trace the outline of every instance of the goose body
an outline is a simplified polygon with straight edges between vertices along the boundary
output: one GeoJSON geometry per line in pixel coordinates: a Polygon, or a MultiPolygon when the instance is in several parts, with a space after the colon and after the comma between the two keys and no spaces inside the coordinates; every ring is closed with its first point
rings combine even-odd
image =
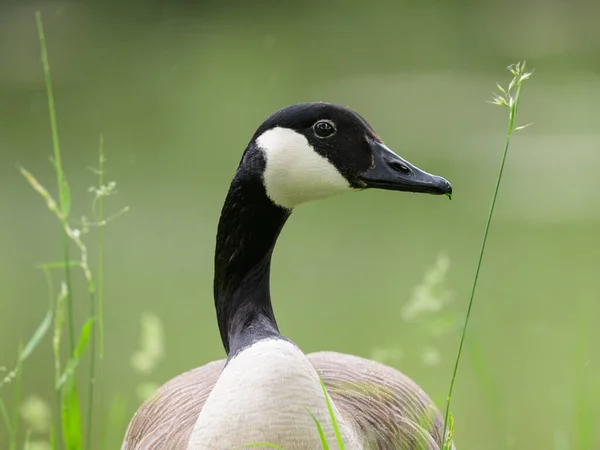
{"type": "Polygon", "coordinates": [[[279,233],[295,207],[303,203],[341,193],[371,188],[438,194],[451,194],[451,186],[445,179],[423,172],[388,149],[365,120],[349,108],[327,103],[304,103],[290,106],[274,113],[259,127],[245,150],[225,200],[218,227],[215,257],[214,294],[218,325],[227,357],[184,373],[167,382],[137,410],[127,430],[121,450],[163,449],[182,450],[241,448],[247,444],[268,443],[290,450],[323,448],[315,420],[319,422],[330,449],[337,448],[335,431],[327,405],[329,399],[345,448],[351,450],[373,449],[438,450],[442,447],[443,419],[427,394],[414,382],[396,369],[356,356],[333,352],[321,352],[305,355],[295,343],[280,334],[271,305],[269,282],[271,256],[279,233]],[[327,390],[324,394],[319,377],[327,390]]]}

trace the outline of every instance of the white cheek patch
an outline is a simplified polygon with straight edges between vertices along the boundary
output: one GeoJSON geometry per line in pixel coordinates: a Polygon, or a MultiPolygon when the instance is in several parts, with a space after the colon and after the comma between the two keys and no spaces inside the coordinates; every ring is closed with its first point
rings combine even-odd
{"type": "Polygon", "coordinates": [[[264,132],[257,140],[257,145],[265,153],[266,165],[263,176],[266,193],[275,204],[290,209],[302,203],[331,196],[350,191],[351,187],[335,166],[315,151],[304,136],[291,129],[277,127],[264,132]]]}

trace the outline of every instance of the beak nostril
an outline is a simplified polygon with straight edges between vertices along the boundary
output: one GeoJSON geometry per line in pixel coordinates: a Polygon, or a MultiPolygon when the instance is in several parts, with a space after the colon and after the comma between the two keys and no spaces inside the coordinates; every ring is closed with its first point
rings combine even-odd
{"type": "Polygon", "coordinates": [[[405,174],[407,174],[411,173],[410,169],[405,165],[399,162],[395,161],[389,164],[394,169],[405,174]]]}

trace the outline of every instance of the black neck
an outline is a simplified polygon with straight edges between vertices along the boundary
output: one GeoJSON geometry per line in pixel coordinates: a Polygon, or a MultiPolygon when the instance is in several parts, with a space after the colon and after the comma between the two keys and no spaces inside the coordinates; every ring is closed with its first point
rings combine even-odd
{"type": "MultiPolygon", "coordinates": [[[[271,256],[278,236],[291,212],[275,205],[267,196],[260,175],[260,168],[246,168],[243,161],[232,182],[222,210],[217,235],[215,262],[214,295],[218,324],[224,348],[230,357],[252,343],[270,336],[280,336],[272,308],[269,285],[271,256]]],[[[259,163],[264,166],[264,160],[259,163]]]]}

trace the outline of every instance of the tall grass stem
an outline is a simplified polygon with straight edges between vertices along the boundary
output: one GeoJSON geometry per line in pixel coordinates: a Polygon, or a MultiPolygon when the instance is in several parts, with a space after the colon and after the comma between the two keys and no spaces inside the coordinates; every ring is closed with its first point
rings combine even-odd
{"type": "MultiPolygon", "coordinates": [[[[103,334],[103,223],[104,219],[103,208],[103,196],[97,194],[97,208],[95,220],[100,224],[98,228],[98,238],[97,279],[96,289],[98,306],[98,325],[96,330],[92,333],[91,342],[90,369],[89,401],[87,415],[87,425],[86,448],[88,450],[91,448],[92,425],[93,409],[93,401],[95,382],[94,383],[96,356],[96,347],[98,346],[100,390],[100,398],[101,410],[104,411],[103,390],[102,382],[103,378],[104,332],[103,334]]],[[[101,134],[99,140],[98,175],[98,179],[97,192],[102,192],[104,181],[104,146],[103,135],[101,134]]],[[[94,298],[90,302],[90,317],[95,317],[96,313],[94,298]]],[[[101,439],[104,440],[104,431],[103,420],[100,417],[101,439]]],[[[93,209],[95,209],[96,203],[95,200],[93,209]]]]}
{"type": "Polygon", "coordinates": [[[506,90],[498,86],[503,95],[497,95],[494,99],[492,103],[509,108],[509,121],[503,154],[484,232],[477,265],[470,295],[467,311],[462,329],[461,336],[453,371],[446,403],[443,434],[443,439],[446,440],[446,433],[450,411],[451,400],[465,339],[474,301],[475,294],[492,219],[506,162],[510,143],[513,132],[524,127],[515,128],[515,120],[518,107],[522,83],[530,77],[531,73],[525,72],[525,62],[514,65],[508,67],[513,75],[513,79],[506,90]],[[516,88],[513,96],[513,89],[516,88]]]}
{"type": "MultiPolygon", "coordinates": [[[[70,196],[62,168],[61,155],[57,123],[55,106],[49,62],[42,20],[41,11],[36,11],[35,14],[38,35],[40,43],[41,54],[48,104],[53,147],[54,162],[57,179],[59,203],[63,218],[65,221],[70,207],[70,196]]],[[[65,265],[65,283],[67,287],[67,310],[69,337],[69,344],[71,353],[74,351],[75,344],[74,321],[71,282],[71,272],[69,263],[70,259],[69,254],[69,239],[67,234],[63,229],[62,234],[62,240],[63,258],[65,265]]]]}

